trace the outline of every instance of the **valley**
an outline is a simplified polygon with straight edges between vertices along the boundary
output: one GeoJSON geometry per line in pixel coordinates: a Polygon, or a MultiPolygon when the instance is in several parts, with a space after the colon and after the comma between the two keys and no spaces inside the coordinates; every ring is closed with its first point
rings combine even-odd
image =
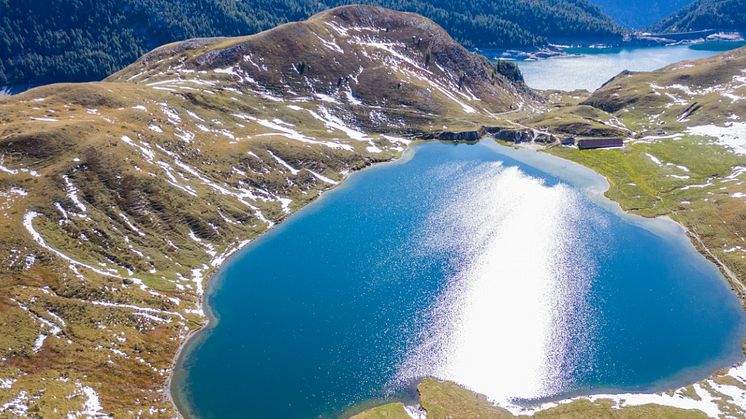
{"type": "MultiPolygon", "coordinates": [[[[667,216],[684,226],[697,249],[718,266],[743,302],[746,273],[746,145],[743,141],[746,53],[743,48],[697,61],[680,62],[654,72],[622,73],[595,92],[536,91],[527,86],[514,63],[495,63],[469,52],[430,19],[371,6],[350,6],[327,10],[308,19],[246,37],[193,39],[159,47],[100,82],[45,85],[18,95],[0,98],[0,232],[2,269],[0,278],[0,414],[11,416],[177,416],[168,388],[177,354],[185,340],[209,321],[202,302],[209,279],[236,252],[362,168],[400,158],[412,143],[425,140],[472,141],[491,135],[504,144],[536,148],[595,170],[609,181],[607,196],[631,213],[648,217],[667,216]],[[582,151],[563,140],[623,140],[623,148],[582,151]]],[[[420,404],[428,413],[455,408],[456,416],[484,410],[488,418],[509,414],[455,385],[427,380],[419,383],[420,404]]],[[[746,381],[741,370],[717,372],[710,380],[671,392],[671,398],[696,400],[711,397],[721,412],[743,415],[737,408],[746,381]]],[[[610,411],[607,399],[581,399],[543,411],[577,414],[610,411]]],[[[648,405],[614,413],[646,416],[649,412],[684,413],[648,405]]],[[[401,413],[401,404],[380,409],[401,413]]]]}

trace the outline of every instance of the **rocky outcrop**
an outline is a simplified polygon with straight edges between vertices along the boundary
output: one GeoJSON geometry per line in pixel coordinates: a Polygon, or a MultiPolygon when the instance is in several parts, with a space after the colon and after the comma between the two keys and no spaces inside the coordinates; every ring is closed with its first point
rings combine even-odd
{"type": "Polygon", "coordinates": [[[424,140],[456,141],[476,141],[482,138],[485,132],[483,128],[477,130],[455,131],[448,131],[429,133],[425,133],[418,137],[424,140]]]}
{"type": "Polygon", "coordinates": [[[486,133],[499,140],[503,141],[517,143],[532,142],[541,137],[534,130],[527,128],[516,128],[494,127],[488,127],[484,129],[486,133]]]}

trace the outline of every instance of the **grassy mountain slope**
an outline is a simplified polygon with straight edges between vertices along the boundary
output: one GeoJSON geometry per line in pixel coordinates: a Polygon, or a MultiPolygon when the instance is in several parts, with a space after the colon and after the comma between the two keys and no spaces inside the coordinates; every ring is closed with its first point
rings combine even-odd
{"type": "Polygon", "coordinates": [[[672,32],[691,31],[707,29],[734,30],[746,31],[746,1],[742,0],[697,0],[655,24],[653,30],[661,32],[672,32]]]}
{"type": "MultiPolygon", "coordinates": [[[[289,21],[303,19],[325,8],[345,4],[346,0],[328,0],[308,2],[293,0],[157,0],[151,1],[129,0],[45,0],[30,2],[23,0],[0,0],[0,85],[35,84],[55,82],[99,80],[130,63],[147,51],[170,42],[198,37],[249,35],[289,21]]],[[[536,45],[553,38],[619,37],[619,29],[595,7],[583,0],[540,0],[496,1],[375,0],[365,2],[405,11],[415,12],[431,18],[443,26],[457,39],[468,46],[495,47],[511,46],[516,47],[536,45]]]]}
{"type": "Polygon", "coordinates": [[[689,4],[693,0],[596,0],[591,2],[600,7],[602,11],[616,21],[625,26],[632,29],[643,29],[655,24],[664,18],[669,16],[683,7],[689,4]]]}
{"type": "Polygon", "coordinates": [[[433,22],[415,15],[362,6],[330,10],[304,22],[288,24],[251,37],[203,39],[168,45],[153,52],[101,83],[50,85],[0,100],[0,262],[0,415],[56,417],[65,414],[174,417],[175,412],[165,391],[176,350],[190,332],[206,322],[200,303],[207,276],[231,253],[361,167],[398,156],[411,138],[437,136],[443,130],[473,130],[520,103],[531,107],[536,98],[510,71],[503,75],[482,57],[467,52],[433,22]]]}
{"type": "Polygon", "coordinates": [[[611,151],[603,156],[565,151],[561,154],[594,168],[609,178],[612,184],[608,194],[624,207],[649,216],[668,214],[689,229],[694,242],[709,258],[721,263],[738,293],[745,298],[746,266],[746,243],[742,234],[746,229],[746,205],[744,205],[746,154],[743,132],[746,118],[746,79],[742,70],[746,65],[746,49],[742,48],[724,54],[701,60],[678,63],[654,72],[620,74],[588,98],[583,104],[614,114],[631,132],[633,137],[624,151],[611,151]]]}

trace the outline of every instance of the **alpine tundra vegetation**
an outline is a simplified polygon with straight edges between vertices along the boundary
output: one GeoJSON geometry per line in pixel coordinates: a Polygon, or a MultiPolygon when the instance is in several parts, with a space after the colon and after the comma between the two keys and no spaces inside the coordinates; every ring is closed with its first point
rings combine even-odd
{"type": "MultiPolygon", "coordinates": [[[[182,342],[207,322],[201,303],[209,276],[232,254],[354,172],[373,164],[398,158],[411,142],[423,140],[476,140],[488,134],[505,143],[525,143],[592,168],[609,179],[608,196],[633,213],[651,217],[666,215],[685,226],[698,249],[718,265],[742,300],[746,275],[746,147],[745,138],[746,50],[738,50],[704,60],[677,64],[652,73],[622,73],[596,92],[535,91],[526,86],[513,63],[494,63],[463,48],[438,25],[422,16],[370,6],[345,6],[250,36],[231,38],[199,38],[161,46],[101,82],[48,85],[0,100],[0,282],[0,416],[178,416],[167,389],[174,361],[182,342]],[[578,150],[570,140],[600,141],[617,138],[625,146],[608,150],[578,150]]],[[[427,378],[419,384],[419,408],[396,403],[361,413],[361,417],[398,417],[425,412],[431,417],[509,417],[515,413],[575,417],[744,415],[746,376],[742,366],[720,371],[707,380],[663,394],[580,398],[526,412],[510,412],[455,384],[427,378]]]]}

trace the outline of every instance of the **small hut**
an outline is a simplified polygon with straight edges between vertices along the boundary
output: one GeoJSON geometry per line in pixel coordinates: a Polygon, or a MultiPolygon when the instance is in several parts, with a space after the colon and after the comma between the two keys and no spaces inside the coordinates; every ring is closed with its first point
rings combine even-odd
{"type": "Polygon", "coordinates": [[[624,143],[622,138],[603,138],[599,139],[582,139],[577,141],[577,145],[579,149],[583,150],[588,149],[609,148],[618,147],[622,147],[624,143]]]}

